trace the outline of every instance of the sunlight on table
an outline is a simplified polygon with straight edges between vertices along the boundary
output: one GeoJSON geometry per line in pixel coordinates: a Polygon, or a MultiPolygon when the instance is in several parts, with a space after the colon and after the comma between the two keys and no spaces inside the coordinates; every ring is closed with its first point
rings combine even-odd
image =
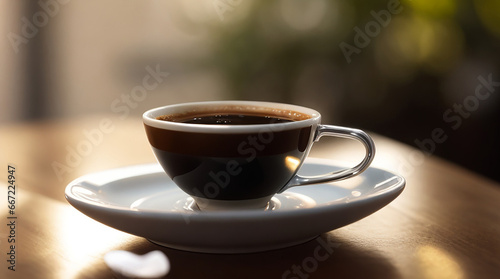
{"type": "Polygon", "coordinates": [[[453,257],[444,251],[436,247],[428,245],[418,248],[416,255],[418,262],[421,266],[421,269],[424,273],[424,278],[433,279],[431,278],[442,279],[449,279],[447,278],[459,279],[464,278],[464,273],[460,266],[453,258],[453,257]]]}
{"type": "Polygon", "coordinates": [[[74,266],[78,266],[84,269],[103,262],[103,257],[106,252],[116,249],[131,241],[130,236],[126,234],[105,226],[75,211],[61,210],[52,218],[54,222],[53,226],[59,228],[58,236],[52,239],[55,243],[50,245],[64,254],[63,258],[67,259],[71,264],[58,267],[58,274],[57,278],[75,278],[82,270],[75,270],[74,266]],[[65,222],[65,225],[60,225],[61,220],[65,222]]]}

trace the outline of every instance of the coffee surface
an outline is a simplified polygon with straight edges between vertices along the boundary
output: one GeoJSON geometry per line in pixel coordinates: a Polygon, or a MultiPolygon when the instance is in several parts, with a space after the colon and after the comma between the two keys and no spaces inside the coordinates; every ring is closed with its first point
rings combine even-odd
{"type": "Polygon", "coordinates": [[[208,124],[241,125],[269,124],[274,123],[281,123],[292,122],[292,120],[288,119],[279,118],[270,116],[265,116],[237,114],[218,114],[216,115],[210,115],[202,116],[190,117],[186,119],[180,119],[175,122],[178,122],[196,124],[208,124]]]}
{"type": "Polygon", "coordinates": [[[224,108],[215,108],[199,110],[173,114],[163,115],[155,119],[174,122],[197,124],[222,125],[251,125],[260,124],[283,123],[303,120],[311,118],[310,116],[299,112],[287,110],[279,110],[270,108],[256,107],[251,108],[239,107],[224,108]]]}

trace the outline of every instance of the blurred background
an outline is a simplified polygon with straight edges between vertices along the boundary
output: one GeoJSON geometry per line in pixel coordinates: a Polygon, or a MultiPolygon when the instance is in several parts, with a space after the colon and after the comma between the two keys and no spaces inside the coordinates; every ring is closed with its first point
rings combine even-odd
{"type": "Polygon", "coordinates": [[[355,1],[339,0],[178,0],[174,1],[140,0],[0,0],[0,125],[105,114],[139,118],[145,110],[159,105],[202,100],[241,99],[286,102],[312,107],[323,113],[325,123],[357,127],[395,139],[456,163],[499,181],[500,131],[500,0],[400,0],[355,1]],[[144,84],[145,76],[150,76],[150,83],[144,84]]]}

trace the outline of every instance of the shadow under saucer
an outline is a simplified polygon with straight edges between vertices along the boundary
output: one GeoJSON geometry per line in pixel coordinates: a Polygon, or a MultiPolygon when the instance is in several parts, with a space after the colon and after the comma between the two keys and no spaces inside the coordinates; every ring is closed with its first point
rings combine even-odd
{"type": "MultiPolygon", "coordinates": [[[[138,254],[144,254],[154,250],[160,250],[168,256],[171,266],[170,273],[164,278],[285,278],[396,278],[400,277],[395,267],[391,265],[387,258],[373,251],[369,251],[351,243],[347,243],[330,232],[302,244],[286,248],[264,252],[241,254],[214,254],[190,252],[158,246],[144,239],[139,239],[129,246],[123,249],[138,254]]],[[[115,274],[102,261],[96,265],[85,268],[77,278],[109,278],[114,275],[116,279],[120,277],[115,274]]]]}

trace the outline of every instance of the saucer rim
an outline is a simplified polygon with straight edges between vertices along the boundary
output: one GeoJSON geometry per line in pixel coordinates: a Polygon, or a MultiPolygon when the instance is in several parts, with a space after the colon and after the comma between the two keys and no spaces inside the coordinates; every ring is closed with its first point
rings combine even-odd
{"type": "MultiPolygon", "coordinates": [[[[275,218],[278,216],[287,218],[287,215],[297,216],[297,214],[303,214],[307,215],[314,214],[320,214],[345,207],[365,203],[372,203],[376,199],[382,199],[391,198],[391,201],[401,194],[406,186],[406,179],[400,175],[382,168],[370,166],[369,169],[375,169],[389,173],[398,178],[398,182],[383,191],[379,191],[370,194],[360,199],[354,199],[348,203],[330,203],[322,204],[309,208],[301,208],[297,210],[290,210],[264,211],[252,209],[247,210],[227,211],[210,211],[188,212],[176,212],[146,209],[142,210],[134,210],[129,207],[121,206],[110,204],[104,204],[94,201],[88,200],[84,200],[75,196],[72,192],[73,187],[80,186],[78,183],[84,181],[89,177],[113,171],[123,171],[127,169],[140,167],[153,170],[139,174],[136,176],[149,175],[163,172],[158,163],[147,163],[109,169],[84,175],[70,182],[65,189],[65,197],[68,202],[77,209],[81,206],[89,208],[93,208],[97,207],[103,210],[118,212],[129,214],[133,212],[147,215],[156,218],[168,217],[170,218],[174,217],[186,218],[188,215],[190,219],[220,218],[221,220],[237,218],[249,219],[262,218],[275,218]]],[[[323,164],[343,167],[346,163],[338,163],[338,161],[321,158],[308,157],[304,163],[315,164],[323,164]]],[[[132,177],[133,176],[125,176],[112,181],[115,181],[132,177]]],[[[314,187],[314,185],[308,185],[306,186],[296,186],[299,187],[314,187]]]]}

